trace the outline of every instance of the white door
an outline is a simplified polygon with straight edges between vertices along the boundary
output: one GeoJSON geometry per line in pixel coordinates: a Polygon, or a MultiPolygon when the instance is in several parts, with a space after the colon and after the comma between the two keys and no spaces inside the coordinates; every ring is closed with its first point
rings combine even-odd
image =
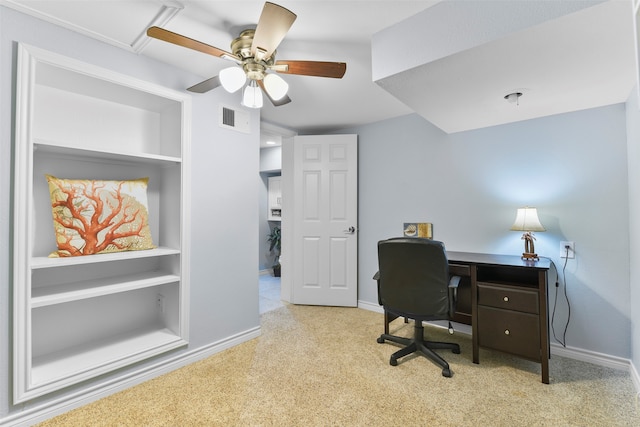
{"type": "Polygon", "coordinates": [[[283,180],[289,178],[290,195],[284,195],[283,200],[289,198],[288,209],[283,209],[283,280],[286,276],[290,293],[290,302],[298,304],[357,307],[357,135],[330,135],[326,136],[296,136],[283,147],[283,180]],[[290,159],[290,167],[285,166],[284,159],[290,159]]]}

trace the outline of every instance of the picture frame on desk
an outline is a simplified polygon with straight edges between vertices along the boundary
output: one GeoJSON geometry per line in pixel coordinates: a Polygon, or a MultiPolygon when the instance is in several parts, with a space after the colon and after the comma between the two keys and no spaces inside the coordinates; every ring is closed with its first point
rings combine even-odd
{"type": "Polygon", "coordinates": [[[416,237],[432,239],[433,237],[433,227],[432,223],[422,223],[413,222],[409,223],[403,223],[403,237],[416,237]]]}

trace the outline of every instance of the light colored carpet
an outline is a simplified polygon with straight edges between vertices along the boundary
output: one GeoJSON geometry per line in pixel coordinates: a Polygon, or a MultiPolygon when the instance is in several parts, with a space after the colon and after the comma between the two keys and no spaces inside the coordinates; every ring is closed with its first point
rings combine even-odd
{"type": "MultiPolygon", "coordinates": [[[[382,314],[360,309],[286,305],[262,315],[262,336],[198,362],[49,420],[40,426],[435,426],[640,426],[640,411],[629,373],[555,356],[550,360],[551,385],[540,383],[540,364],[481,349],[479,366],[471,363],[471,338],[462,334],[450,336],[442,329],[426,326],[425,335],[429,338],[457,341],[461,346],[461,354],[439,351],[449,363],[454,374],[452,378],[442,377],[440,368],[423,357],[406,357],[395,367],[389,366],[389,355],[399,348],[393,344],[377,344],[376,339],[382,331],[382,314]]],[[[411,336],[413,326],[396,319],[391,328],[393,334],[411,336]]]]}

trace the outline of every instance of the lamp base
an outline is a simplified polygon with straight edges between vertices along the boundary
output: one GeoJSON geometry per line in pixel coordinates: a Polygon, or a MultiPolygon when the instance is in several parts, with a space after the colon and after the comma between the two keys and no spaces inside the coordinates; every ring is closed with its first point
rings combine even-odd
{"type": "Polygon", "coordinates": [[[534,244],[535,237],[534,237],[532,232],[525,232],[522,237],[522,240],[524,240],[525,250],[522,255],[522,260],[535,261],[539,260],[539,256],[535,253],[534,244]]]}

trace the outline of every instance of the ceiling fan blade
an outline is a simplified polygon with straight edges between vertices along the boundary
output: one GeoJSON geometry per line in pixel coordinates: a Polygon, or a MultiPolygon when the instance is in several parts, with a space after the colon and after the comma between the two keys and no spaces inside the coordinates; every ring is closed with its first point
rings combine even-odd
{"type": "Polygon", "coordinates": [[[258,22],[253,39],[251,50],[252,54],[259,59],[269,59],[289,30],[296,18],[296,14],[283,7],[273,3],[266,2],[258,22]]]}
{"type": "Polygon", "coordinates": [[[277,60],[274,65],[269,68],[275,71],[281,73],[302,75],[335,78],[342,78],[346,71],[346,63],[342,62],[307,61],[291,60],[277,60]]]}
{"type": "Polygon", "coordinates": [[[198,93],[204,93],[216,88],[221,85],[220,81],[219,76],[215,76],[188,88],[187,89],[188,91],[198,93]]]}
{"type": "Polygon", "coordinates": [[[266,89],[264,85],[263,80],[258,80],[257,82],[260,87],[269,99],[272,104],[277,107],[278,106],[284,105],[291,102],[291,100],[288,95],[286,95],[280,99],[276,100],[273,99],[270,95],[266,89]]]}
{"type": "Polygon", "coordinates": [[[180,46],[185,47],[211,55],[225,59],[229,59],[237,62],[241,60],[239,57],[231,53],[218,48],[190,38],[156,26],[153,26],[147,29],[147,36],[154,38],[180,46]]]}

